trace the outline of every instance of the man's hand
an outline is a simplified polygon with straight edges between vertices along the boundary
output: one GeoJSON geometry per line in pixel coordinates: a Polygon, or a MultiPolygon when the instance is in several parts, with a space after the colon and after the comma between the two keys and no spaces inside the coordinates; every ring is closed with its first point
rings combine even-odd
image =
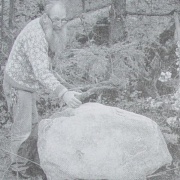
{"type": "Polygon", "coordinates": [[[74,91],[68,91],[62,96],[64,97],[62,97],[65,102],[68,106],[72,108],[76,108],[80,106],[80,105],[83,103],[74,96],[79,95],[80,95],[82,94],[74,91]]]}

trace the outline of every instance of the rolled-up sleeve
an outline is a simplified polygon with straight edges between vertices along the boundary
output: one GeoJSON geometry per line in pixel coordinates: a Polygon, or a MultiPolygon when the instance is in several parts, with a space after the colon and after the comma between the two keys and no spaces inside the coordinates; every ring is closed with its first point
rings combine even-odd
{"type": "Polygon", "coordinates": [[[48,54],[48,45],[46,40],[40,37],[36,36],[35,38],[31,38],[28,42],[27,40],[27,53],[28,59],[32,66],[33,71],[36,78],[41,84],[51,91],[55,92],[60,98],[67,90],[56,78],[50,70],[50,64],[48,54]]]}

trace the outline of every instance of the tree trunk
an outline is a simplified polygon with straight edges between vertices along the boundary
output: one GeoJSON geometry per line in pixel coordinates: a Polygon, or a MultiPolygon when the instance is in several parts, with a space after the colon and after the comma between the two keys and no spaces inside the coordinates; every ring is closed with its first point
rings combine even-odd
{"type": "Polygon", "coordinates": [[[4,22],[4,17],[3,19],[4,15],[4,0],[1,1],[2,6],[1,15],[1,50],[2,48],[3,36],[4,22]]]}
{"type": "Polygon", "coordinates": [[[10,0],[10,4],[9,15],[9,28],[12,29],[13,29],[14,13],[14,6],[15,0],[10,0]]]}
{"type": "MultiPolygon", "coordinates": [[[[174,13],[175,25],[175,35],[176,39],[174,39],[178,42],[180,42],[180,26],[178,14],[177,12],[174,13]]],[[[179,53],[177,53],[178,61],[180,61],[180,57],[179,53]]],[[[179,78],[180,76],[180,71],[179,73],[179,78]]]]}
{"type": "Polygon", "coordinates": [[[127,36],[125,21],[126,5],[126,0],[112,0],[112,3],[111,8],[109,13],[110,21],[110,44],[116,43],[117,41],[121,41],[121,42],[125,40],[127,36]]]}
{"type": "Polygon", "coordinates": [[[85,11],[85,0],[82,0],[82,7],[84,13],[85,11]]]}

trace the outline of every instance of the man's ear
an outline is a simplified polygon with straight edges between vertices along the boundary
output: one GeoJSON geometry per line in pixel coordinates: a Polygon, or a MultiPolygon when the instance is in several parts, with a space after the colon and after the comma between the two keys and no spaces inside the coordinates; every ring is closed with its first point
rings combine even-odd
{"type": "Polygon", "coordinates": [[[45,12],[42,16],[42,20],[44,24],[45,22],[45,24],[49,22],[47,21],[50,21],[47,14],[45,12]]]}

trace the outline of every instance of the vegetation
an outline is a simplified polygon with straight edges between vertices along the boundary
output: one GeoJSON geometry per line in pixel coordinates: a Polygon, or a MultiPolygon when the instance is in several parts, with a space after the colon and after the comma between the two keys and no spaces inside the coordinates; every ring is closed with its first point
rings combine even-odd
{"type": "MultiPolygon", "coordinates": [[[[118,10],[118,16],[114,17],[112,13],[110,18],[105,17],[101,17],[99,21],[93,25],[85,18],[81,18],[81,24],[82,32],[69,38],[69,43],[66,51],[62,53],[60,57],[55,58],[53,64],[53,69],[59,79],[69,88],[85,92],[93,87],[101,88],[101,91],[97,91],[85,101],[94,101],[109,105],[115,106],[147,116],[154,120],[159,124],[166,139],[171,153],[174,159],[172,166],[175,170],[169,171],[165,174],[157,177],[160,179],[179,179],[180,174],[178,163],[180,161],[179,150],[179,130],[180,126],[179,115],[180,106],[179,97],[179,62],[180,55],[174,37],[175,28],[174,23],[173,10],[180,6],[179,1],[161,0],[148,1],[134,0],[121,1],[126,4],[122,7],[127,9],[127,11],[119,9],[113,9],[113,13],[118,10]],[[115,28],[119,31],[118,20],[124,28],[122,31],[123,36],[118,37],[107,33],[106,28],[115,28]]],[[[30,21],[43,13],[43,6],[41,0],[36,1],[30,0],[11,0],[7,1],[1,0],[1,35],[0,68],[0,91],[3,92],[2,85],[4,67],[13,43],[21,29],[30,21]]],[[[37,102],[40,118],[46,118],[53,114],[58,109],[63,107],[63,103],[58,101],[52,94],[40,91],[37,102]]],[[[11,118],[7,111],[7,106],[2,92],[0,95],[0,126],[3,130],[11,118]]],[[[85,1],[83,1],[83,10],[85,13],[85,1]]],[[[157,179],[155,176],[149,179],[157,179]]],[[[116,1],[111,2],[116,3],[116,1]]]]}

